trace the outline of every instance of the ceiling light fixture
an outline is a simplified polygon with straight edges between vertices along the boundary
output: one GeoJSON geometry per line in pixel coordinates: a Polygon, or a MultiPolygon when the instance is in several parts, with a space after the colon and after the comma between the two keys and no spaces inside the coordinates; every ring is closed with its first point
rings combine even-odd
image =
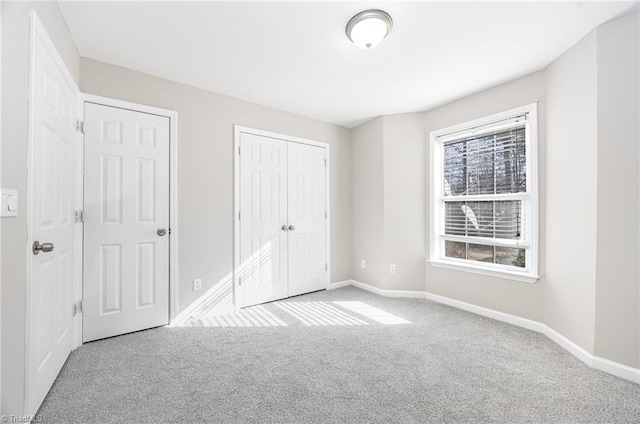
{"type": "Polygon", "coordinates": [[[355,15],[348,23],[346,27],[346,36],[357,46],[364,49],[370,49],[375,47],[382,42],[385,37],[389,34],[393,26],[393,22],[389,14],[381,10],[366,10],[355,15]]]}

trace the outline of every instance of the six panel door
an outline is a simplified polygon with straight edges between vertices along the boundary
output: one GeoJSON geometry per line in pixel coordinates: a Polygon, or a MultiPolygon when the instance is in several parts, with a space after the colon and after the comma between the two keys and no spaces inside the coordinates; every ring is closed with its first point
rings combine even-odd
{"type": "Polygon", "coordinates": [[[288,296],[287,278],[287,184],[287,141],[245,133],[241,133],[240,144],[240,263],[237,268],[239,283],[237,287],[238,305],[242,307],[280,299],[288,296]]]}
{"type": "Polygon", "coordinates": [[[327,279],[326,194],[325,148],[259,135],[241,132],[240,138],[240,261],[236,270],[238,275],[237,302],[240,307],[254,305],[326,288],[327,279]]]}
{"type": "Polygon", "coordinates": [[[326,207],[325,148],[293,142],[288,142],[288,220],[290,224],[288,235],[288,258],[289,296],[293,296],[326,288],[327,265],[326,250],[326,207]]]}
{"type": "Polygon", "coordinates": [[[83,342],[168,324],[169,320],[169,118],[109,106],[85,103],[85,184],[84,191],[85,217],[83,342]]]}
{"type": "Polygon", "coordinates": [[[61,70],[43,43],[41,32],[36,32],[34,43],[32,125],[33,148],[30,168],[32,209],[30,242],[51,243],[41,250],[35,250],[30,262],[31,272],[30,313],[29,379],[28,410],[35,412],[45,397],[72,349],[73,337],[72,325],[74,252],[74,177],[76,138],[76,93],[63,76],[61,70]]]}

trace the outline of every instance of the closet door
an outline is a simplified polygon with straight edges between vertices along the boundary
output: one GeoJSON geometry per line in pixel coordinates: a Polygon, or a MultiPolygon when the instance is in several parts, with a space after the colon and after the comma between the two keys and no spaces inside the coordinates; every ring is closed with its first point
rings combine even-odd
{"type": "Polygon", "coordinates": [[[325,289],[327,280],[326,233],[327,216],[326,211],[326,157],[324,148],[295,142],[288,142],[288,149],[288,263],[289,287],[288,296],[293,296],[314,291],[325,289]]]}
{"type": "Polygon", "coordinates": [[[283,140],[246,133],[240,133],[240,259],[236,269],[239,279],[236,295],[239,306],[244,307],[288,297],[287,274],[287,236],[288,232],[287,213],[287,142],[283,140]]]}

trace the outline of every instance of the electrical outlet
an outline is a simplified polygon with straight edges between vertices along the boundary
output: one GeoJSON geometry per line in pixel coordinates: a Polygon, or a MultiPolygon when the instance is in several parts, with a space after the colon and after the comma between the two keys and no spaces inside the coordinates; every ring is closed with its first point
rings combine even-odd
{"type": "Polygon", "coordinates": [[[197,279],[193,279],[193,291],[198,291],[202,289],[202,279],[198,278],[197,279]]]}
{"type": "Polygon", "coordinates": [[[390,273],[391,274],[396,274],[396,264],[390,264],[390,269],[389,267],[390,273]]]}
{"type": "Polygon", "coordinates": [[[360,265],[362,269],[366,269],[366,261],[365,259],[361,259],[360,264],[360,265]]]}

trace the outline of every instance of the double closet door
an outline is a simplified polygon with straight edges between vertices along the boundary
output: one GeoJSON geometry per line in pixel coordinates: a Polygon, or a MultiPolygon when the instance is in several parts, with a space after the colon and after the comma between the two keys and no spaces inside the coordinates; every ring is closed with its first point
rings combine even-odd
{"type": "Polygon", "coordinates": [[[327,222],[326,151],[325,147],[254,134],[240,131],[239,167],[239,261],[236,268],[237,278],[236,296],[238,305],[242,307],[268,302],[326,288],[328,272],[327,255],[327,222]]]}

